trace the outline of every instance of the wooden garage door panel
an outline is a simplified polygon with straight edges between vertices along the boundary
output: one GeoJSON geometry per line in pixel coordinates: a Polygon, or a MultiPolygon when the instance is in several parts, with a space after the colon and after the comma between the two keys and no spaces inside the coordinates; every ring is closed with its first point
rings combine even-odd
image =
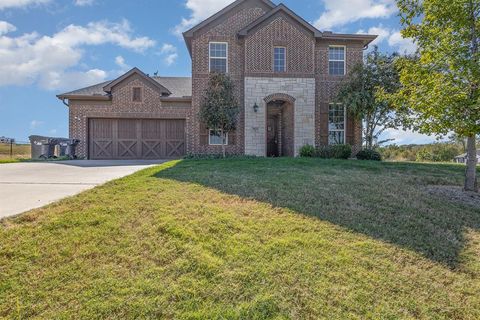
{"type": "Polygon", "coordinates": [[[90,145],[90,157],[93,159],[151,159],[176,158],[185,155],[185,120],[162,120],[158,119],[148,120],[124,119],[91,119],[89,129],[90,145]]]}
{"type": "Polygon", "coordinates": [[[95,119],[90,122],[90,148],[92,155],[93,159],[109,159],[114,157],[114,130],[113,126],[114,124],[111,120],[107,119],[95,119]]]}

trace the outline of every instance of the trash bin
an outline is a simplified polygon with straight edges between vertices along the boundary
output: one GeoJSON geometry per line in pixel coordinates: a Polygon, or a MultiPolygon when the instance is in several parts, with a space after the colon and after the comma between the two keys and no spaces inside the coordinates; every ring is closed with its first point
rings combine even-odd
{"type": "Polygon", "coordinates": [[[58,139],[40,136],[30,136],[31,149],[31,153],[32,159],[48,159],[54,157],[55,146],[58,142],[58,139]]]}
{"type": "Polygon", "coordinates": [[[80,140],[73,139],[69,139],[71,140],[67,141],[67,144],[65,152],[65,156],[67,156],[72,160],[77,158],[76,155],[76,148],[77,146],[80,142],[80,140]]]}

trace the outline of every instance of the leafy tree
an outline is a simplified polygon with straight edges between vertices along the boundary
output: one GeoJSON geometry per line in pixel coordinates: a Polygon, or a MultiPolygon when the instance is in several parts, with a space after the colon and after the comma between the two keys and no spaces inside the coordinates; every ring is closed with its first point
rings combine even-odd
{"type": "Polygon", "coordinates": [[[394,97],[397,106],[409,108],[409,126],[415,130],[428,134],[445,135],[452,131],[460,136],[467,137],[467,147],[468,159],[465,183],[465,191],[478,191],[476,173],[476,135],[480,133],[480,68],[478,51],[480,31],[480,0],[397,0],[403,26],[402,35],[406,38],[413,38],[418,47],[418,56],[399,60],[401,88],[394,97]]]}
{"type": "Polygon", "coordinates": [[[234,93],[234,85],[229,76],[221,73],[213,73],[210,75],[208,87],[203,97],[199,115],[202,122],[209,128],[218,132],[222,138],[222,152],[224,159],[226,156],[226,135],[230,132],[236,129],[237,120],[240,110],[240,108],[234,93]]]}
{"type": "Polygon", "coordinates": [[[399,87],[399,75],[395,66],[394,62],[398,55],[396,54],[388,55],[380,53],[376,45],[373,51],[366,56],[365,62],[354,66],[344,82],[340,86],[337,98],[339,102],[346,106],[350,113],[359,119],[364,121],[364,130],[363,134],[366,148],[370,149],[374,148],[376,144],[380,144],[389,141],[378,142],[379,136],[386,130],[390,128],[396,128],[398,125],[393,105],[386,100],[378,98],[378,92],[389,93],[395,92],[399,87]]]}

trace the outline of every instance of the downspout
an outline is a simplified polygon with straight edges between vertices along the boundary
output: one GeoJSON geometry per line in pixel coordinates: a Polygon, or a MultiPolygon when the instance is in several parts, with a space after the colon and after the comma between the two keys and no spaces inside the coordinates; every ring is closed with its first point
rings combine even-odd
{"type": "Polygon", "coordinates": [[[64,101],[68,100],[69,99],[63,98],[62,97],[62,102],[65,106],[69,107],[69,104],[64,101]]]}

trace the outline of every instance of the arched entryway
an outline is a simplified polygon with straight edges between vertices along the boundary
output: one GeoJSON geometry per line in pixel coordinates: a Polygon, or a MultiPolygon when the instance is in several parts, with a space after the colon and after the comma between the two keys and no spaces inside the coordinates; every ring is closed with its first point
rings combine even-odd
{"type": "Polygon", "coordinates": [[[294,112],[295,99],[287,94],[274,94],[265,98],[266,108],[266,151],[268,157],[280,157],[284,156],[291,157],[295,156],[295,152],[294,145],[295,141],[294,120],[295,117],[294,112]]]}

